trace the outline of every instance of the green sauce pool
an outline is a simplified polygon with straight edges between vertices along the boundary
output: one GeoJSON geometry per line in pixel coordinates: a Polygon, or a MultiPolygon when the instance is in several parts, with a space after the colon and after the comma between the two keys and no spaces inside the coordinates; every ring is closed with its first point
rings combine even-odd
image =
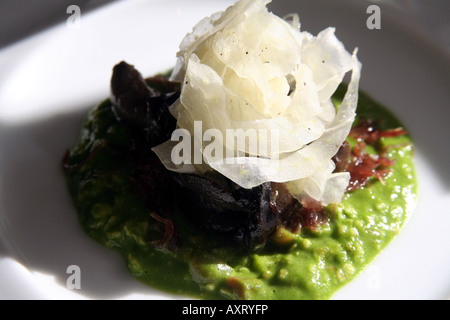
{"type": "MultiPolygon", "coordinates": [[[[297,234],[283,229],[276,233],[276,242],[270,242],[263,248],[253,252],[244,251],[224,245],[219,245],[185,219],[182,213],[182,203],[174,214],[173,221],[183,241],[174,252],[157,244],[164,234],[164,223],[153,218],[145,204],[136,194],[131,186],[130,177],[133,172],[134,157],[115,151],[128,146],[133,142],[133,132],[116,119],[109,101],[105,101],[89,112],[83,124],[79,139],[65,159],[67,184],[82,227],[89,236],[106,247],[117,251],[123,258],[133,276],[152,287],[168,293],[203,299],[329,299],[344,285],[356,277],[400,231],[415,208],[417,185],[413,156],[414,150],[411,137],[407,135],[381,138],[378,147],[387,150],[386,157],[395,159],[395,163],[383,181],[374,180],[364,187],[346,194],[340,204],[327,207],[329,222],[320,226],[313,231],[306,229],[297,234]]],[[[365,94],[360,92],[357,115],[365,119],[380,120],[381,129],[397,128],[402,125],[394,115],[365,94]]],[[[337,104],[342,98],[345,88],[340,88],[332,98],[337,104]]],[[[348,138],[351,146],[356,142],[348,138]]]]}

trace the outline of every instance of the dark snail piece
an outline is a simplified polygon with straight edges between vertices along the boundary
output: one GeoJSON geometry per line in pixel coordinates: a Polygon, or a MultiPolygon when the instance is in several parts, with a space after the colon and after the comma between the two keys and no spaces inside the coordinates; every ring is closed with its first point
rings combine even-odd
{"type": "MultiPolygon", "coordinates": [[[[176,119],[172,117],[168,109],[169,106],[178,99],[180,92],[176,91],[163,93],[147,85],[147,83],[138,71],[131,65],[123,61],[114,66],[111,81],[111,102],[115,113],[118,118],[131,126],[144,131],[152,147],[169,139],[176,126],[176,119]]],[[[174,89],[178,86],[173,85],[174,89]]]]}
{"type": "Polygon", "coordinates": [[[252,250],[264,246],[267,239],[276,229],[278,221],[278,215],[270,209],[271,186],[268,182],[251,189],[245,189],[237,185],[230,180],[216,175],[212,177],[201,176],[192,174],[174,174],[173,178],[181,190],[180,194],[183,211],[195,225],[222,238],[227,239],[243,248],[252,250]]]}

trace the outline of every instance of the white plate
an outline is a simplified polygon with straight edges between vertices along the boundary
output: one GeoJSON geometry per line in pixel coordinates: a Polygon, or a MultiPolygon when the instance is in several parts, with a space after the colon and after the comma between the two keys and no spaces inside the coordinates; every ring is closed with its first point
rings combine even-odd
{"type": "MultiPolygon", "coordinates": [[[[81,29],[71,29],[63,24],[0,51],[0,233],[0,299],[78,299],[179,298],[155,291],[131,278],[122,260],[115,252],[104,248],[87,237],[81,230],[65,187],[60,164],[65,150],[74,145],[81,120],[86,111],[109,94],[109,81],[113,65],[122,60],[132,63],[146,76],[170,68],[174,63],[179,42],[200,18],[227,7],[232,1],[183,1],[144,0],[118,2],[88,14],[81,13],[81,29]],[[81,290],[66,287],[69,265],[78,265],[81,271],[81,290]]],[[[366,26],[368,4],[360,1],[305,1],[298,4],[285,0],[274,0],[270,7],[279,15],[298,11],[304,29],[316,33],[328,26],[335,26],[339,37],[349,50],[359,46],[359,58],[363,63],[362,88],[397,114],[406,125],[416,141],[420,194],[418,208],[402,232],[360,277],[335,294],[337,299],[447,299],[450,293],[450,178],[449,162],[450,112],[448,108],[450,77],[447,48],[412,27],[416,24],[387,4],[381,5],[381,30],[369,30],[366,26]]]]}

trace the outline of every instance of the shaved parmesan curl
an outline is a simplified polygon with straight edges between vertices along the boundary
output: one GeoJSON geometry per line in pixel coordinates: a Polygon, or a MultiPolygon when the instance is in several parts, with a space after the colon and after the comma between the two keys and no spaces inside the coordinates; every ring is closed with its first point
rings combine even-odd
{"type": "Polygon", "coordinates": [[[267,10],[268,0],[241,0],[226,10],[201,20],[181,43],[177,63],[171,76],[171,80],[180,81],[182,85],[181,97],[170,107],[171,114],[177,119],[177,126],[194,135],[194,122],[201,121],[203,131],[214,129],[225,137],[228,129],[245,131],[249,129],[278,133],[276,144],[265,136],[258,136],[258,151],[237,145],[231,153],[224,141],[216,138],[215,144],[223,143],[223,158],[219,159],[204,151],[208,143],[195,136],[192,144],[199,146],[199,152],[203,152],[201,165],[186,163],[175,166],[170,157],[174,141],[168,141],[153,149],[169,170],[201,174],[209,170],[216,170],[244,188],[251,188],[268,181],[285,183],[292,194],[299,200],[306,194],[325,205],[341,201],[350,178],[347,172],[334,173],[335,166],[332,159],[348,135],[355,117],[361,65],[356,56],[356,50],[351,55],[336,37],[333,28],[327,28],[315,36],[301,30],[298,15],[292,14],[283,20],[267,10]],[[330,98],[348,71],[352,72],[347,92],[341,105],[336,109],[330,98]]]}

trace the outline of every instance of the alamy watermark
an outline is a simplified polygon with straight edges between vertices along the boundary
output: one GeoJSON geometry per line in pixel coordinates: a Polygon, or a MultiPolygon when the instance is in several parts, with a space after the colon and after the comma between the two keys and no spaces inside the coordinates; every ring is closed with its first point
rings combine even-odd
{"type": "Polygon", "coordinates": [[[175,129],[170,140],[180,142],[172,148],[171,155],[171,160],[175,165],[188,164],[202,164],[204,157],[217,163],[234,164],[243,164],[250,161],[257,161],[258,157],[269,157],[273,160],[277,160],[279,153],[279,130],[275,129],[268,130],[266,129],[225,129],[225,137],[223,132],[218,129],[209,128],[203,132],[202,121],[194,121],[194,127],[193,138],[189,131],[181,128],[175,129]]]}
{"type": "Polygon", "coordinates": [[[66,273],[71,275],[67,277],[66,283],[66,287],[71,290],[75,290],[73,289],[80,290],[81,288],[81,270],[79,266],[75,265],[71,265],[67,267],[66,272],[66,273]]]}
{"type": "Polygon", "coordinates": [[[72,29],[70,30],[76,29],[80,29],[81,27],[81,10],[79,6],[75,5],[71,5],[67,7],[66,12],[68,14],[70,14],[66,22],[67,28],[72,29]]]}
{"type": "Polygon", "coordinates": [[[371,5],[367,7],[366,13],[371,15],[367,18],[366,25],[369,30],[380,29],[381,29],[381,10],[379,6],[375,5],[371,5]]]}

